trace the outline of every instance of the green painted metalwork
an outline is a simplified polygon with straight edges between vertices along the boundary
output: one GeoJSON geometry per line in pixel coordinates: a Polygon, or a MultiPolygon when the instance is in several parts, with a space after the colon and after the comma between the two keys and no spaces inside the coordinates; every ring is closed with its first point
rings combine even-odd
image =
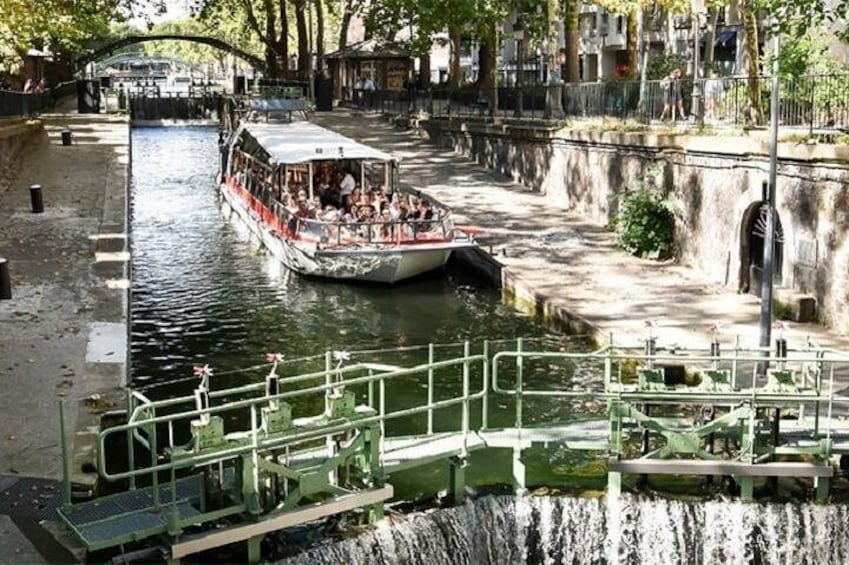
{"type": "MultiPolygon", "coordinates": [[[[754,476],[768,476],[775,456],[814,463],[816,499],[828,499],[829,474],[817,471],[829,466],[833,453],[849,453],[849,426],[832,418],[835,370],[849,370],[849,355],[809,345],[779,358],[763,348],[742,349],[738,342],[724,353],[715,341],[709,350],[659,347],[656,342],[621,345],[611,339],[603,348],[585,354],[529,350],[520,337],[512,350],[492,352],[487,342],[477,354],[466,341],[459,356],[437,360],[435,345],[427,346],[427,363],[406,367],[369,362],[350,362],[348,352],[326,353],[323,370],[278,378],[276,360],[265,382],[208,391],[206,406],[191,396],[152,401],[136,390],[128,394],[128,422],[100,432],[97,467],[103,480],[130,480],[132,489],[100,507],[104,514],[92,522],[81,505],[68,505],[61,514],[89,549],[102,549],[150,537],[179,541],[188,525],[213,524],[225,517],[230,523],[263,521],[307,503],[319,503],[362,489],[381,488],[394,472],[441,460],[449,463],[448,490],[457,502],[465,497],[466,471],[471,451],[493,447],[513,448],[512,481],[517,491],[525,488],[526,474],[523,451],[534,443],[560,443],[571,449],[600,451],[617,465],[608,474],[608,494],[619,495],[631,461],[674,461],[676,470],[692,468],[694,474],[731,468],[744,500],[753,499],[754,476]],[[598,364],[598,383],[578,389],[566,382],[561,386],[532,387],[535,363],[578,363],[598,364]],[[538,414],[523,405],[531,399],[575,406],[591,403],[606,409],[606,414],[590,414],[594,427],[575,426],[585,417],[578,409],[563,411],[563,421],[534,421],[538,414]],[[401,382],[405,387],[417,379],[428,390],[420,405],[398,408],[387,397],[387,382],[401,382]],[[106,465],[117,456],[107,453],[107,439],[120,434],[130,441],[127,470],[115,471],[106,465]],[[415,417],[421,433],[395,437],[386,435],[387,421],[415,417]],[[514,427],[490,429],[492,407],[512,403],[514,427]],[[692,385],[670,385],[666,379],[669,366],[683,366],[692,385]],[[324,401],[322,413],[296,418],[292,409],[300,399],[319,407],[324,401]],[[445,373],[455,375],[453,396],[434,394],[445,373]],[[186,473],[201,485],[189,495],[180,489],[186,473]],[[248,428],[229,432],[224,424],[237,414],[248,428]],[[767,363],[773,368],[763,375],[752,377],[754,368],[767,363]],[[148,451],[150,458],[132,458],[133,447],[148,451]],[[356,389],[368,404],[356,405],[356,389]],[[435,412],[439,411],[439,432],[434,432],[435,412]],[[160,473],[172,476],[168,482],[160,483],[160,473]]],[[[259,559],[259,536],[247,538],[250,559],[259,559]]],[[[370,502],[366,511],[370,520],[382,518],[384,506],[370,502]]]]}

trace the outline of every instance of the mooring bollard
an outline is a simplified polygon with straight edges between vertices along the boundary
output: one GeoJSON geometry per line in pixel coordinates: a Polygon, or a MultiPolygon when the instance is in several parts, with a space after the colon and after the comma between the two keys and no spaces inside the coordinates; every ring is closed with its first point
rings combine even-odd
{"type": "Polygon", "coordinates": [[[8,265],[8,261],[4,258],[0,256],[0,300],[7,300],[12,298],[11,287],[10,274],[8,265]]]}
{"type": "Polygon", "coordinates": [[[62,145],[64,146],[68,146],[72,145],[72,135],[70,130],[66,129],[61,132],[62,145]]]}
{"type": "Polygon", "coordinates": [[[36,184],[30,186],[30,193],[32,212],[35,213],[42,213],[44,209],[42,193],[42,185],[36,184]]]}

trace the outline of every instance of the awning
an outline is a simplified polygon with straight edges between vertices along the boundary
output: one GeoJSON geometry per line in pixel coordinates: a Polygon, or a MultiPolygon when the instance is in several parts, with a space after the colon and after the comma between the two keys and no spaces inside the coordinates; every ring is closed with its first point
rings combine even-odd
{"type": "Polygon", "coordinates": [[[727,43],[731,41],[736,41],[736,37],[737,33],[735,30],[726,30],[720,32],[717,34],[715,44],[721,46],[726,46],[727,43]]]}
{"type": "Polygon", "coordinates": [[[310,122],[303,121],[279,124],[247,123],[244,128],[266,151],[274,159],[281,164],[305,163],[310,161],[344,159],[368,160],[386,162],[395,160],[391,155],[357,142],[330,130],[325,129],[310,122]]]}

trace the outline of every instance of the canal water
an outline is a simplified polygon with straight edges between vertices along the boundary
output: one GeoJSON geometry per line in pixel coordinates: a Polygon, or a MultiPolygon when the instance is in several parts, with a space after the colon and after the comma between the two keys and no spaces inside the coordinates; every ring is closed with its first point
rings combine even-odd
{"type": "Polygon", "coordinates": [[[223,371],[260,362],[267,351],[301,355],[333,349],[356,349],[453,342],[470,339],[546,336],[546,329],[502,305],[499,291],[457,270],[440,273],[393,287],[305,279],[290,273],[247,245],[221,216],[216,201],[217,147],[215,130],[207,128],[145,128],[133,130],[133,187],[132,191],[133,297],[132,379],[135,385],[174,381],[190,375],[194,364],[205,363],[223,371]]]}
{"type": "MultiPolygon", "coordinates": [[[[138,128],[133,130],[132,223],[133,277],[132,382],[153,399],[189,394],[198,381],[192,375],[193,365],[208,364],[213,368],[212,389],[245,384],[230,377],[217,377],[265,362],[266,353],[281,353],[290,358],[319,354],[329,350],[354,350],[408,347],[431,342],[444,344],[473,339],[479,348],[482,339],[512,340],[517,337],[546,342],[547,347],[566,347],[579,342],[555,333],[504,305],[499,290],[455,267],[395,286],[366,285],[307,279],[291,273],[250,246],[219,212],[215,183],[218,161],[217,132],[210,128],[138,128]]],[[[413,498],[445,486],[446,469],[438,465],[418,470],[409,480],[394,481],[404,496],[413,498]]],[[[492,454],[472,464],[471,481],[483,483],[495,476],[510,477],[510,458],[492,454]]],[[[408,406],[425,398],[421,383],[403,382],[387,391],[391,403],[408,406]]],[[[550,473],[549,455],[541,455],[540,473],[550,473]]],[[[389,425],[399,431],[415,422],[397,421],[389,425]]],[[[531,414],[525,421],[546,417],[544,413],[531,414]]],[[[253,372],[247,378],[262,379],[262,373],[253,372]]],[[[446,413],[459,417],[459,407],[446,413]]],[[[454,346],[453,357],[460,354],[459,346],[454,346]]]]}

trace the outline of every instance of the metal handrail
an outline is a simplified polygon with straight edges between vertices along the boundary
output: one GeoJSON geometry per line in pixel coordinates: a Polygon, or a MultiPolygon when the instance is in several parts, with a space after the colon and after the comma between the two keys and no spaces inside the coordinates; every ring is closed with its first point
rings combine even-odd
{"type": "MultiPolygon", "coordinates": [[[[109,436],[146,426],[153,428],[158,424],[169,424],[173,422],[245,408],[255,409],[259,405],[266,405],[270,401],[282,400],[319,392],[326,392],[343,387],[379,382],[381,386],[381,397],[384,396],[383,385],[386,380],[422,372],[428,367],[435,369],[456,366],[468,367],[472,363],[486,364],[486,358],[482,355],[467,355],[462,357],[409,368],[358,377],[340,382],[326,382],[315,386],[271,396],[265,396],[237,401],[203,410],[195,410],[151,418],[113,427],[101,432],[98,438],[98,467],[103,478],[111,481],[146,475],[154,475],[159,472],[220,461],[251,453],[255,449],[268,449],[282,447],[348,431],[372,424],[422,413],[461,404],[465,407],[461,415],[461,428],[467,428],[468,402],[484,397],[487,392],[487,383],[483,379],[480,390],[449,399],[429,403],[422,406],[388,412],[383,409],[376,415],[280,437],[263,439],[256,446],[246,445],[218,451],[214,453],[195,455],[182,459],[118,473],[108,473],[106,466],[106,440],[109,436]]],[[[335,376],[339,370],[345,371],[346,367],[311,374],[294,376],[280,383],[300,382],[319,377],[335,376]]],[[[263,383],[217,392],[216,396],[234,395],[264,387],[263,383]]],[[[186,402],[190,397],[159,401],[147,407],[154,409],[186,402]]],[[[468,390],[469,371],[463,370],[464,391],[468,390]]],[[[152,453],[156,453],[157,448],[155,434],[151,435],[152,453]]],[[[359,364],[350,368],[357,370],[367,368],[374,364],[359,364]]]]}

